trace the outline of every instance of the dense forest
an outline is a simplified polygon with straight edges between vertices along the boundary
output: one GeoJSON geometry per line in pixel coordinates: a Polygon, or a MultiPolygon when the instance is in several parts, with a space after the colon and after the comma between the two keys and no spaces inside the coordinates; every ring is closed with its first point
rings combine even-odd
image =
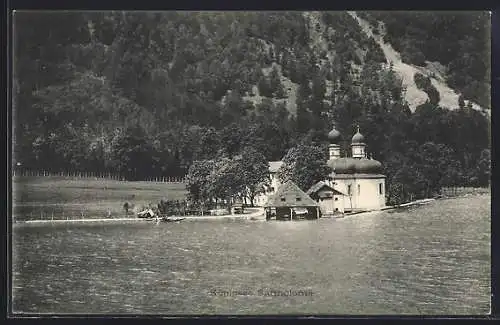
{"type": "MultiPolygon", "coordinates": [[[[232,159],[251,149],[262,153],[267,160],[280,160],[292,148],[302,145],[314,145],[326,151],[326,135],[334,123],[344,136],[346,150],[358,123],[366,139],[369,153],[384,164],[391,199],[424,196],[438,191],[441,186],[468,185],[488,185],[490,165],[490,136],[488,116],[469,107],[463,99],[455,110],[442,109],[432,97],[412,113],[405,102],[402,82],[390,66],[386,67],[384,54],[377,44],[363,33],[357,22],[347,12],[321,12],[315,24],[305,13],[295,12],[74,12],[40,13],[16,12],[15,17],[13,91],[14,163],[22,168],[64,171],[118,172],[128,179],[141,179],[152,176],[184,176],[193,162],[221,157],[232,159]]],[[[448,83],[463,94],[463,98],[474,100],[489,109],[489,40],[484,37],[489,18],[483,14],[461,13],[396,13],[364,12],[360,16],[386,25],[388,39],[407,61],[418,63],[422,60],[438,61],[448,67],[448,83]]],[[[425,78],[416,76],[423,89],[429,85],[425,78]]]]}

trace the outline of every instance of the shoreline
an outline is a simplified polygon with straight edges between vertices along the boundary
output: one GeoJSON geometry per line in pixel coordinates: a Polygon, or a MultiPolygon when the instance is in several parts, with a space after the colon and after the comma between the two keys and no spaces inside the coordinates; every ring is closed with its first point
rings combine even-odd
{"type": "MultiPolygon", "coordinates": [[[[106,223],[111,223],[115,222],[119,223],[148,222],[155,222],[155,218],[139,218],[98,218],[76,219],[37,220],[33,220],[13,221],[12,225],[29,224],[67,223],[89,223],[93,222],[97,223],[101,222],[106,223]]],[[[343,219],[347,217],[356,216],[373,213],[419,205],[428,204],[435,201],[463,198],[474,196],[491,195],[491,191],[490,193],[472,194],[468,194],[452,197],[430,198],[417,200],[399,205],[395,206],[386,206],[378,210],[363,211],[345,214],[341,216],[324,216],[321,218],[330,219],[343,219]]],[[[181,221],[212,221],[229,220],[234,221],[238,220],[257,221],[266,221],[263,208],[259,208],[258,212],[240,215],[205,216],[187,216],[181,221]]]]}
{"type": "MultiPolygon", "coordinates": [[[[115,222],[119,223],[128,222],[156,222],[155,218],[136,218],[95,218],[77,219],[73,219],[37,220],[33,220],[13,221],[13,224],[36,224],[59,223],[89,223],[93,222],[98,223],[98,222],[111,223],[115,222]]],[[[265,220],[265,215],[263,211],[258,212],[240,215],[233,215],[211,216],[175,216],[177,217],[185,218],[181,221],[193,221],[206,220],[210,221],[227,220],[241,220],[258,221],[265,220]]]]}

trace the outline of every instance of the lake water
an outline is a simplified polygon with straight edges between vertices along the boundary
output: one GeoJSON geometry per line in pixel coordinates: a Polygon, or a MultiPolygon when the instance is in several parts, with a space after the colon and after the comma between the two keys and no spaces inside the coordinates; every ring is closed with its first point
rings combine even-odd
{"type": "Polygon", "coordinates": [[[207,221],[172,223],[101,224],[15,225],[13,235],[13,311],[28,313],[63,313],[220,314],[440,314],[457,315],[490,313],[490,195],[447,200],[442,200],[404,210],[379,212],[337,219],[287,222],[207,221]]]}

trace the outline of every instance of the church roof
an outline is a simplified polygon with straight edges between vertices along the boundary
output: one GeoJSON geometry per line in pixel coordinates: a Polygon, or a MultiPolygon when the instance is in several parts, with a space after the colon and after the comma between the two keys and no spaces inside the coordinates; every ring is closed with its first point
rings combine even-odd
{"type": "Polygon", "coordinates": [[[351,143],[354,144],[360,144],[364,143],[364,136],[360,133],[360,129],[358,124],[357,129],[357,131],[352,138],[351,143]]]}
{"type": "Polygon", "coordinates": [[[306,193],[306,194],[311,195],[318,192],[320,190],[325,187],[334,192],[335,195],[344,195],[344,194],[330,186],[326,183],[322,181],[320,181],[318,182],[312,186],[311,187],[306,193]]]}
{"type": "Polygon", "coordinates": [[[343,158],[332,159],[327,161],[327,165],[333,170],[335,174],[356,174],[354,173],[363,174],[377,174],[381,173],[383,169],[382,164],[378,161],[373,159],[361,158],[361,159],[349,157],[341,157],[343,158]]]}
{"type": "Polygon", "coordinates": [[[352,141],[351,139],[352,144],[359,144],[364,143],[364,136],[360,133],[358,132],[352,137],[352,141]]]}
{"type": "Polygon", "coordinates": [[[334,128],[328,133],[327,137],[330,142],[330,143],[335,144],[339,141],[341,140],[341,135],[339,131],[334,128]]]}
{"type": "Polygon", "coordinates": [[[293,182],[289,180],[278,188],[275,194],[270,197],[264,206],[267,207],[317,207],[318,203],[313,200],[305,193],[293,182]]]}

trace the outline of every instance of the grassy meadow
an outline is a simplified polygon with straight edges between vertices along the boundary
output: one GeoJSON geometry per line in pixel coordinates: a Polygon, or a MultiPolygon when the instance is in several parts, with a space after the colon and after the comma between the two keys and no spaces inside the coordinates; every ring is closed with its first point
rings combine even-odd
{"type": "Polygon", "coordinates": [[[82,178],[47,176],[43,177],[15,176],[12,180],[12,213],[15,220],[56,219],[103,218],[122,218],[126,216],[123,207],[125,201],[134,206],[129,213],[137,212],[141,207],[151,204],[156,205],[161,199],[178,200],[184,199],[186,194],[184,183],[131,182],[96,178],[82,178]]]}

